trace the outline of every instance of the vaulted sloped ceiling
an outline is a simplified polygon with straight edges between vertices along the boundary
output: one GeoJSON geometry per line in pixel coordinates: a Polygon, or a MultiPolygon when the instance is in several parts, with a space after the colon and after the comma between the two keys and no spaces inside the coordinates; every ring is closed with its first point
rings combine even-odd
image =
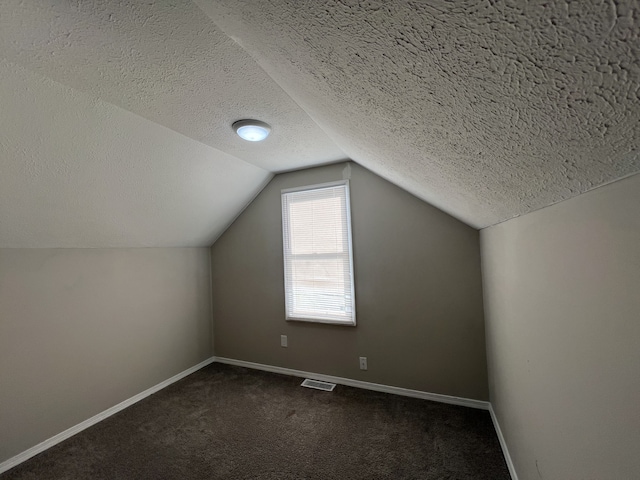
{"type": "Polygon", "coordinates": [[[290,94],[348,155],[361,164],[473,226],[484,227],[552,204],[640,170],[640,2],[634,0],[524,1],[432,0],[428,1],[384,0],[322,2],[311,0],[195,0],[229,36],[236,39],[277,82],[290,94]]]}
{"type": "Polygon", "coordinates": [[[188,2],[91,1],[87,2],[6,0],[0,3],[0,247],[86,247],[209,246],[275,172],[344,159],[345,155],[291,98],[233,41],[223,34],[195,4],[188,2]],[[271,124],[274,134],[260,145],[242,141],[231,129],[232,122],[241,118],[258,118],[271,124]]]}
{"type": "Polygon", "coordinates": [[[348,157],[478,229],[559,201],[640,170],[640,6],[638,1],[548,2],[406,1],[328,2],[287,0],[128,1],[7,0],[0,3],[0,247],[88,247],[187,246],[210,245],[275,172],[331,162],[348,157]],[[262,144],[245,143],[234,135],[229,125],[239,118],[258,118],[273,125],[273,135],[262,144]]]}
{"type": "Polygon", "coordinates": [[[270,176],[267,171],[177,133],[120,108],[6,62],[0,62],[2,113],[0,117],[0,237],[3,247],[103,247],[208,245],[270,176]]]}

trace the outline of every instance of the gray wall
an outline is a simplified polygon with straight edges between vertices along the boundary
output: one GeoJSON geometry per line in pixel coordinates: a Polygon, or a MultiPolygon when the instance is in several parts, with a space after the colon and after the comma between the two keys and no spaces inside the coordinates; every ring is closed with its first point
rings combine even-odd
{"type": "Polygon", "coordinates": [[[138,249],[0,249],[0,462],[5,460],[66,429],[202,361],[211,356],[210,277],[209,250],[205,248],[138,249]]]}
{"type": "Polygon", "coordinates": [[[346,163],[278,175],[212,247],[212,275],[215,352],[219,356],[431,392],[484,400],[488,397],[478,232],[351,162],[351,190],[357,326],[349,327],[285,321],[280,189],[343,179],[346,163]],[[358,356],[368,356],[369,371],[359,371],[358,356]],[[280,347],[280,334],[288,334],[289,348],[280,347]]]}
{"type": "Polygon", "coordinates": [[[545,209],[482,231],[481,236],[487,329],[487,344],[491,399],[520,479],[581,479],[616,480],[640,478],[640,176],[635,176],[545,209]]]}

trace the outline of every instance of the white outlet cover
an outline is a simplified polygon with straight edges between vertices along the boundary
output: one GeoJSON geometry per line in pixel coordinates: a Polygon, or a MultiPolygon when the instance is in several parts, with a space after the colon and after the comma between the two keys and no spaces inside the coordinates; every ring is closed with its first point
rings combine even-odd
{"type": "Polygon", "coordinates": [[[360,369],[363,370],[367,370],[368,366],[367,365],[367,357],[360,357],[359,359],[360,369]]]}

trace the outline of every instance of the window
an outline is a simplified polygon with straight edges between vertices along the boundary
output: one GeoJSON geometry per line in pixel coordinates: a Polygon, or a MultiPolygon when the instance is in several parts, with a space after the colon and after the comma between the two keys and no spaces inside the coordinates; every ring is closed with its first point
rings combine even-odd
{"type": "Polygon", "coordinates": [[[348,181],[336,182],[282,191],[283,235],[286,319],[349,325],[355,325],[355,311],[349,191],[348,181]]]}

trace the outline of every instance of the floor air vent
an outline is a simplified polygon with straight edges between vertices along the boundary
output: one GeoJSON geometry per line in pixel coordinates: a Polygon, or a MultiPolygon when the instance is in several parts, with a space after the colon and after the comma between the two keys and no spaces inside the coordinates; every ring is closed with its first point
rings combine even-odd
{"type": "Polygon", "coordinates": [[[327,382],[309,379],[305,379],[302,383],[301,386],[309,388],[317,389],[325,391],[331,391],[335,388],[336,384],[327,382]]]}

